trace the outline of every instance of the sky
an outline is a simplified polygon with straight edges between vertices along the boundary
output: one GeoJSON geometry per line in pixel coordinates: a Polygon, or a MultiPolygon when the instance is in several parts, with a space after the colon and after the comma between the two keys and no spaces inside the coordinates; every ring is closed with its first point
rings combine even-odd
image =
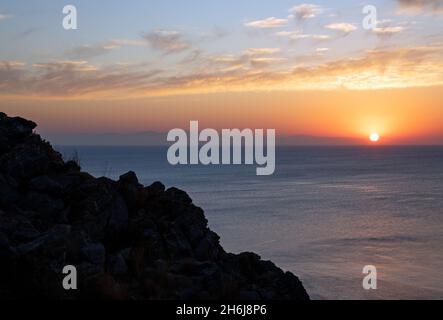
{"type": "Polygon", "coordinates": [[[258,0],[254,1],[214,0],[119,1],[115,0],[48,1],[0,1],[0,110],[12,115],[28,117],[39,123],[39,132],[63,144],[63,137],[76,136],[77,143],[88,142],[81,136],[108,133],[132,134],[147,131],[166,132],[176,127],[187,128],[190,120],[199,120],[202,127],[220,128],[274,128],[279,135],[290,135],[345,138],[351,141],[366,141],[370,133],[378,132],[387,144],[443,144],[443,4],[442,0],[328,1],[258,0]],[[63,29],[63,7],[69,3],[77,8],[78,30],[63,29]],[[368,4],[377,8],[377,26],[371,30],[363,28],[363,9],[368,4]]]}

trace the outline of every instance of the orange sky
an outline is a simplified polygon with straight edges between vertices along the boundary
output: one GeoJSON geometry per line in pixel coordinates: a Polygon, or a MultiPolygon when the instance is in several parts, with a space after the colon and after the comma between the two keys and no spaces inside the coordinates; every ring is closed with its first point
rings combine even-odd
{"type": "Polygon", "coordinates": [[[443,106],[441,98],[442,86],[433,87],[377,90],[342,90],[293,92],[281,91],[246,93],[220,93],[121,100],[117,101],[99,100],[84,100],[80,103],[76,100],[69,101],[51,100],[3,100],[0,104],[1,109],[10,114],[20,115],[34,119],[39,123],[40,131],[44,133],[77,133],[126,133],[152,130],[164,132],[176,127],[187,128],[191,119],[199,120],[201,127],[226,128],[276,128],[279,135],[307,135],[333,137],[343,137],[365,141],[370,133],[377,132],[382,136],[382,143],[431,144],[443,143],[443,106]]]}

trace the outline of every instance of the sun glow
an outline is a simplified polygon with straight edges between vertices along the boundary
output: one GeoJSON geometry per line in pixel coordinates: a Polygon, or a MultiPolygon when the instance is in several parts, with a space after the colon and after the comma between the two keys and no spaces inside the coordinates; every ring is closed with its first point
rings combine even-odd
{"type": "Polygon", "coordinates": [[[379,142],[380,138],[380,135],[377,133],[373,133],[369,136],[369,140],[372,142],[375,142],[373,143],[379,142]]]}

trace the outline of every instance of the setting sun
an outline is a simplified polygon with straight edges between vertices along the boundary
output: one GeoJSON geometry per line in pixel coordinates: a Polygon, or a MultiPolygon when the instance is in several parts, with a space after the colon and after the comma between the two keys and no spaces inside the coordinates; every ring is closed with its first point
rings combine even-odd
{"type": "Polygon", "coordinates": [[[372,133],[369,138],[371,142],[377,142],[381,139],[380,138],[379,134],[375,133],[372,133]]]}

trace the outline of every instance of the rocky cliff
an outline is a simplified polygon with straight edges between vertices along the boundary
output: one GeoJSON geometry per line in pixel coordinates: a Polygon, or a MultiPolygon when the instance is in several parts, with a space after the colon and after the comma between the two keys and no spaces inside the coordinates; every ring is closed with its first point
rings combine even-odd
{"type": "Polygon", "coordinates": [[[12,118],[0,112],[0,299],[29,298],[58,299],[272,299],[310,299],[297,277],[276,267],[273,263],[262,261],[256,254],[248,253],[237,255],[226,253],[220,245],[218,235],[208,229],[203,211],[194,205],[186,192],[174,188],[166,189],[162,183],[157,182],[147,187],[142,186],[134,173],[129,172],[116,181],[105,178],[96,178],[82,171],[75,161],[64,161],[61,155],[32,131],[36,128],[36,123],[20,118],[12,118]],[[76,266],[78,274],[78,290],[64,290],[62,284],[65,275],[61,272],[66,265],[76,266]]]}

